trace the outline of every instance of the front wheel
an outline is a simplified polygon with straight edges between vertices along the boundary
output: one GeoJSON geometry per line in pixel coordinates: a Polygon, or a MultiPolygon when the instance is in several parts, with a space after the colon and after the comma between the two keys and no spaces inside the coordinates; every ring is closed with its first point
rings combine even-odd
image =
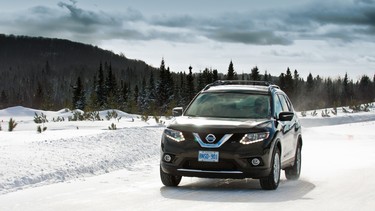
{"type": "Polygon", "coordinates": [[[272,162],[271,164],[272,168],[270,174],[266,177],[260,179],[260,184],[263,190],[273,190],[277,189],[278,186],[280,181],[281,163],[280,158],[280,150],[277,148],[276,147],[273,153],[272,162]]]}
{"type": "Polygon", "coordinates": [[[160,176],[162,183],[166,186],[178,186],[182,178],[182,176],[177,176],[165,173],[160,166],[160,176]]]}
{"type": "Polygon", "coordinates": [[[285,175],[288,180],[295,180],[299,179],[301,170],[301,161],[302,163],[301,148],[302,148],[300,142],[297,146],[297,147],[294,164],[293,166],[286,169],[285,170],[285,175]]]}

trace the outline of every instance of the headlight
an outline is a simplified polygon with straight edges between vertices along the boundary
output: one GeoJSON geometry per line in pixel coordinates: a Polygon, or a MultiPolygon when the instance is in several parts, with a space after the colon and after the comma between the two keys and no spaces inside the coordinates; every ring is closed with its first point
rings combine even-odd
{"type": "Polygon", "coordinates": [[[253,133],[245,134],[245,135],[240,141],[241,144],[250,144],[260,142],[268,138],[269,136],[269,132],[263,132],[261,133],[253,133]]]}
{"type": "Polygon", "coordinates": [[[166,129],[164,130],[164,134],[165,134],[167,138],[171,139],[177,142],[181,142],[185,140],[184,136],[183,136],[182,132],[170,129],[166,129]]]}

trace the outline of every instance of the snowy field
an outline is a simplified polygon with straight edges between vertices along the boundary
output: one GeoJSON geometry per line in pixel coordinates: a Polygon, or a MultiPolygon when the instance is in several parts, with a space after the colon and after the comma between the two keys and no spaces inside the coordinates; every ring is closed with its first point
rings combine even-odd
{"type": "MultiPolygon", "coordinates": [[[[0,210],[173,210],[208,210],[341,210],[375,210],[375,140],[375,108],[371,107],[370,112],[344,113],[340,109],[337,116],[325,117],[318,116],[312,117],[309,111],[306,117],[302,117],[304,146],[301,178],[297,181],[288,181],[282,175],[280,187],[275,191],[265,191],[261,189],[257,180],[247,179],[240,180],[226,179],[205,179],[184,177],[179,187],[175,188],[164,187],[159,178],[159,142],[164,126],[156,124],[154,120],[143,122],[139,117],[118,111],[121,118],[112,120],[71,122],[67,121],[70,111],[63,110],[55,112],[47,111],[38,111],[21,107],[0,110],[0,122],[2,129],[0,133],[0,210]],[[34,112],[43,112],[49,120],[60,116],[67,119],[63,122],[51,122],[45,123],[47,130],[39,135],[36,130],[37,124],[33,122],[34,112]],[[8,121],[11,117],[19,123],[13,132],[8,132],[8,121]],[[112,123],[116,124],[117,130],[107,129],[112,123]]],[[[104,118],[106,110],[99,114],[104,118]]]]}

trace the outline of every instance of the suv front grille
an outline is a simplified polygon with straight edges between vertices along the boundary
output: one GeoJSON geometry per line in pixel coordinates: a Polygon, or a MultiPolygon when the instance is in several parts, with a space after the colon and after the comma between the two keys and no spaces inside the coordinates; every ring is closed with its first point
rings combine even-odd
{"type": "MultiPolygon", "coordinates": [[[[242,139],[245,134],[246,133],[234,133],[230,138],[228,141],[229,142],[238,142],[242,139]]],[[[195,132],[189,132],[183,131],[183,133],[184,137],[188,140],[195,140],[194,133],[195,132]]],[[[204,143],[208,143],[205,138],[209,133],[197,133],[201,139],[204,143]]],[[[210,134],[214,134],[216,137],[216,141],[213,143],[217,143],[225,134],[212,133],[210,134]]]]}

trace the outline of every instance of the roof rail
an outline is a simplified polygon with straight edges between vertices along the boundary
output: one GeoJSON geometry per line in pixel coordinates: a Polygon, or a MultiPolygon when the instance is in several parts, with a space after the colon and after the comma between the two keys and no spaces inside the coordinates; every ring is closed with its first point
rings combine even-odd
{"type": "Polygon", "coordinates": [[[280,89],[279,86],[276,85],[271,82],[266,81],[262,81],[244,80],[218,80],[214,82],[205,86],[204,91],[209,89],[210,87],[222,85],[255,85],[272,87],[280,89]]]}

